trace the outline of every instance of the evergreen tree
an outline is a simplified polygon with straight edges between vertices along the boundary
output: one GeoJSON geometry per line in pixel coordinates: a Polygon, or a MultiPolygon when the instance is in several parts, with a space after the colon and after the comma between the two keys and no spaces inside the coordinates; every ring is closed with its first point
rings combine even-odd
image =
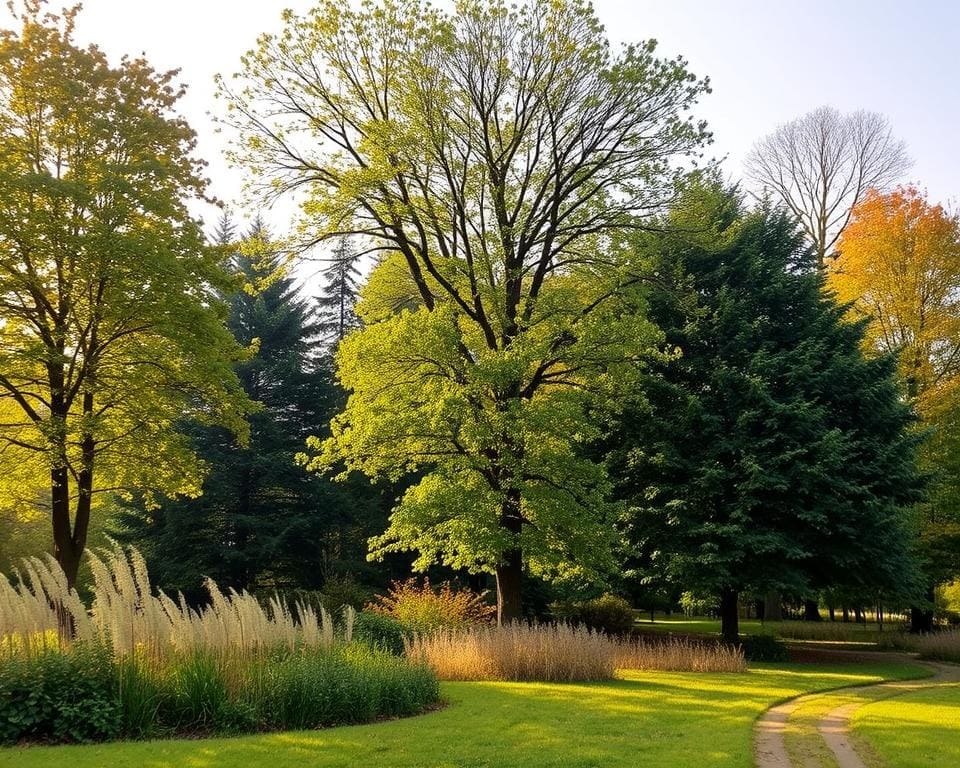
{"type": "Polygon", "coordinates": [[[329,348],[335,348],[349,331],[360,325],[355,309],[359,294],[361,274],[358,264],[359,257],[351,248],[348,238],[342,236],[337,242],[329,265],[321,273],[325,281],[324,287],[318,300],[319,316],[318,328],[322,339],[329,348]]]}
{"type": "MultiPolygon", "coordinates": [[[[250,416],[250,444],[241,447],[227,431],[193,424],[189,428],[198,453],[211,469],[199,499],[163,502],[157,509],[128,509],[122,518],[126,529],[120,536],[140,546],[159,585],[191,594],[200,588],[204,575],[233,588],[278,587],[320,587],[331,567],[350,570],[362,569],[367,537],[383,527],[386,515],[378,493],[359,479],[343,485],[304,470],[295,460],[309,435],[326,431],[329,419],[341,406],[342,394],[334,382],[330,359],[316,354],[321,327],[308,301],[300,296],[293,280],[280,272],[277,257],[270,254],[268,234],[258,218],[233,258],[233,266],[245,289],[232,296],[229,326],[238,342],[257,351],[236,369],[243,388],[261,408],[250,416]]],[[[235,231],[228,217],[223,217],[215,235],[218,244],[228,246],[235,231]]]]}
{"type": "Polygon", "coordinates": [[[766,210],[743,216],[736,195],[702,188],[670,222],[672,234],[646,235],[637,245],[651,252],[658,281],[651,293],[651,313],[678,354],[654,365],[646,382],[644,406],[630,408],[617,434],[611,460],[623,480],[621,491],[630,504],[623,525],[636,562],[688,589],[720,597],[724,638],[735,640],[738,634],[737,605],[740,592],[776,590],[801,594],[833,585],[890,594],[909,588],[913,580],[904,510],[918,498],[921,481],[915,466],[915,437],[908,431],[913,413],[898,399],[893,358],[865,359],[859,351],[865,326],[844,321],[844,309],[823,293],[821,275],[794,224],[783,214],[766,210]]]}

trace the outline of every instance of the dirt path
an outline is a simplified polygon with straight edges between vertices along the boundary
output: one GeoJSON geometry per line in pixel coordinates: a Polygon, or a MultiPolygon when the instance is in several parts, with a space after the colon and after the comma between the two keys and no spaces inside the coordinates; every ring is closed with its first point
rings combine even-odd
{"type": "Polygon", "coordinates": [[[876,684],[847,690],[845,694],[866,694],[863,700],[846,704],[829,710],[818,723],[818,731],[832,752],[839,768],[869,768],[856,749],[850,736],[850,726],[853,715],[861,708],[875,701],[903,695],[914,691],[960,681],[960,667],[924,661],[924,665],[934,669],[934,676],[916,681],[902,681],[876,684]]]}
{"type": "Polygon", "coordinates": [[[850,739],[850,723],[854,713],[862,707],[875,701],[938,685],[960,681],[960,666],[922,662],[905,656],[904,660],[922,664],[934,670],[934,676],[918,680],[880,683],[841,689],[831,693],[812,693],[795,698],[771,708],[757,721],[754,731],[754,756],[756,768],[804,768],[834,764],[840,768],[868,768],[850,739]],[[831,754],[826,764],[823,757],[813,753],[801,757],[799,763],[792,761],[786,747],[785,733],[789,727],[791,715],[802,706],[819,699],[829,706],[817,724],[817,731],[831,754]],[[830,697],[845,702],[838,706],[830,706],[830,697]],[[849,701],[852,696],[858,700],[849,701]]]}

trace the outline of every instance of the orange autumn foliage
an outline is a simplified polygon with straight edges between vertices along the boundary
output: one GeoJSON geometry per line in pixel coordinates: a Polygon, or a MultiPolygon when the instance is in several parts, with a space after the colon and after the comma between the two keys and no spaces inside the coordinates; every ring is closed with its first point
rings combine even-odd
{"type": "Polygon", "coordinates": [[[951,387],[953,378],[960,372],[960,220],[939,205],[930,203],[924,193],[909,185],[884,195],[872,190],[856,207],[838,245],[838,254],[828,269],[828,284],[841,303],[850,303],[852,316],[869,320],[866,342],[876,352],[898,351],[901,372],[908,394],[921,409],[936,389],[951,387]]]}

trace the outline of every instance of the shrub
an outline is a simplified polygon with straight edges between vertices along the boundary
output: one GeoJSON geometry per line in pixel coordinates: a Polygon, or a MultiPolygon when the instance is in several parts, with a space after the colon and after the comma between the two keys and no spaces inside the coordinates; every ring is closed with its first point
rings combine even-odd
{"type": "Polygon", "coordinates": [[[677,671],[724,671],[739,672],[745,669],[743,652],[714,644],[701,644],[671,639],[653,643],[640,643],[595,632],[586,627],[563,624],[512,624],[501,627],[473,627],[461,630],[443,630],[427,636],[419,635],[408,643],[408,655],[429,664],[443,680],[497,680],[570,682],[612,679],[616,669],[659,669],[677,671]]]}
{"type": "Polygon", "coordinates": [[[402,655],[405,649],[404,640],[412,637],[412,632],[401,622],[389,615],[364,611],[357,614],[354,621],[353,636],[354,640],[371,646],[378,647],[395,655],[402,655]]]}
{"type": "Polygon", "coordinates": [[[364,607],[366,611],[393,617],[412,630],[418,632],[432,632],[439,629],[463,628],[475,624],[487,622],[495,615],[496,609],[485,602],[486,593],[479,594],[468,590],[454,590],[448,582],[435,590],[426,578],[421,586],[414,578],[403,582],[393,582],[387,595],[378,595],[373,602],[364,607]]]}
{"type": "Polygon", "coordinates": [[[785,644],[775,636],[766,634],[743,636],[741,646],[746,659],[750,661],[771,662],[777,662],[788,661],[790,657],[789,650],[785,644]]]}
{"type": "Polygon", "coordinates": [[[121,723],[120,705],[116,695],[117,688],[115,670],[109,650],[100,645],[77,644],[67,654],[56,648],[45,648],[37,652],[10,654],[0,658],[0,743],[14,743],[22,741],[86,742],[114,738],[120,733],[121,723]]]}
{"type": "Polygon", "coordinates": [[[582,625],[594,630],[614,635],[623,635],[629,633],[634,627],[635,617],[630,605],[625,599],[608,594],[601,597],[584,601],[561,603],[554,603],[551,608],[556,619],[577,625],[582,625]]]}

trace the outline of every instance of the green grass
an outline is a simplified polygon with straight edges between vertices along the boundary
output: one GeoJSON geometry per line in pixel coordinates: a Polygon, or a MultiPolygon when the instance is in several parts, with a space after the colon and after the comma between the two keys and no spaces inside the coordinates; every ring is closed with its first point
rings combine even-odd
{"type": "Polygon", "coordinates": [[[655,765],[664,768],[690,767],[745,768],[752,766],[751,743],[753,721],[770,705],[800,693],[917,675],[919,668],[902,664],[866,664],[862,665],[760,665],[746,674],[629,673],[626,680],[597,684],[448,683],[441,688],[450,705],[443,710],[419,717],[370,725],[227,739],[165,741],[65,747],[34,747],[0,750],[0,766],[27,768],[68,765],[77,768],[109,765],[113,768],[230,768],[262,764],[274,768],[318,768],[322,766],[384,766],[394,768],[539,768],[549,766],[577,768],[655,765]]]}
{"type": "MultiPolygon", "coordinates": [[[[746,635],[773,634],[790,639],[792,631],[810,633],[822,632],[825,640],[872,643],[876,641],[880,627],[875,623],[862,624],[823,621],[819,623],[788,620],[762,622],[758,620],[742,619],[739,624],[740,633],[746,635]]],[[[707,617],[690,617],[682,615],[657,615],[652,623],[648,614],[638,614],[634,624],[638,630],[692,634],[710,634],[719,635],[721,630],[720,620],[707,617]]],[[[894,634],[897,626],[888,622],[884,627],[884,633],[894,634]]]]}
{"type": "Polygon", "coordinates": [[[960,684],[927,689],[870,704],[854,714],[853,729],[857,740],[868,745],[869,751],[883,756],[882,764],[888,768],[929,768],[960,765],[960,684]]]}

